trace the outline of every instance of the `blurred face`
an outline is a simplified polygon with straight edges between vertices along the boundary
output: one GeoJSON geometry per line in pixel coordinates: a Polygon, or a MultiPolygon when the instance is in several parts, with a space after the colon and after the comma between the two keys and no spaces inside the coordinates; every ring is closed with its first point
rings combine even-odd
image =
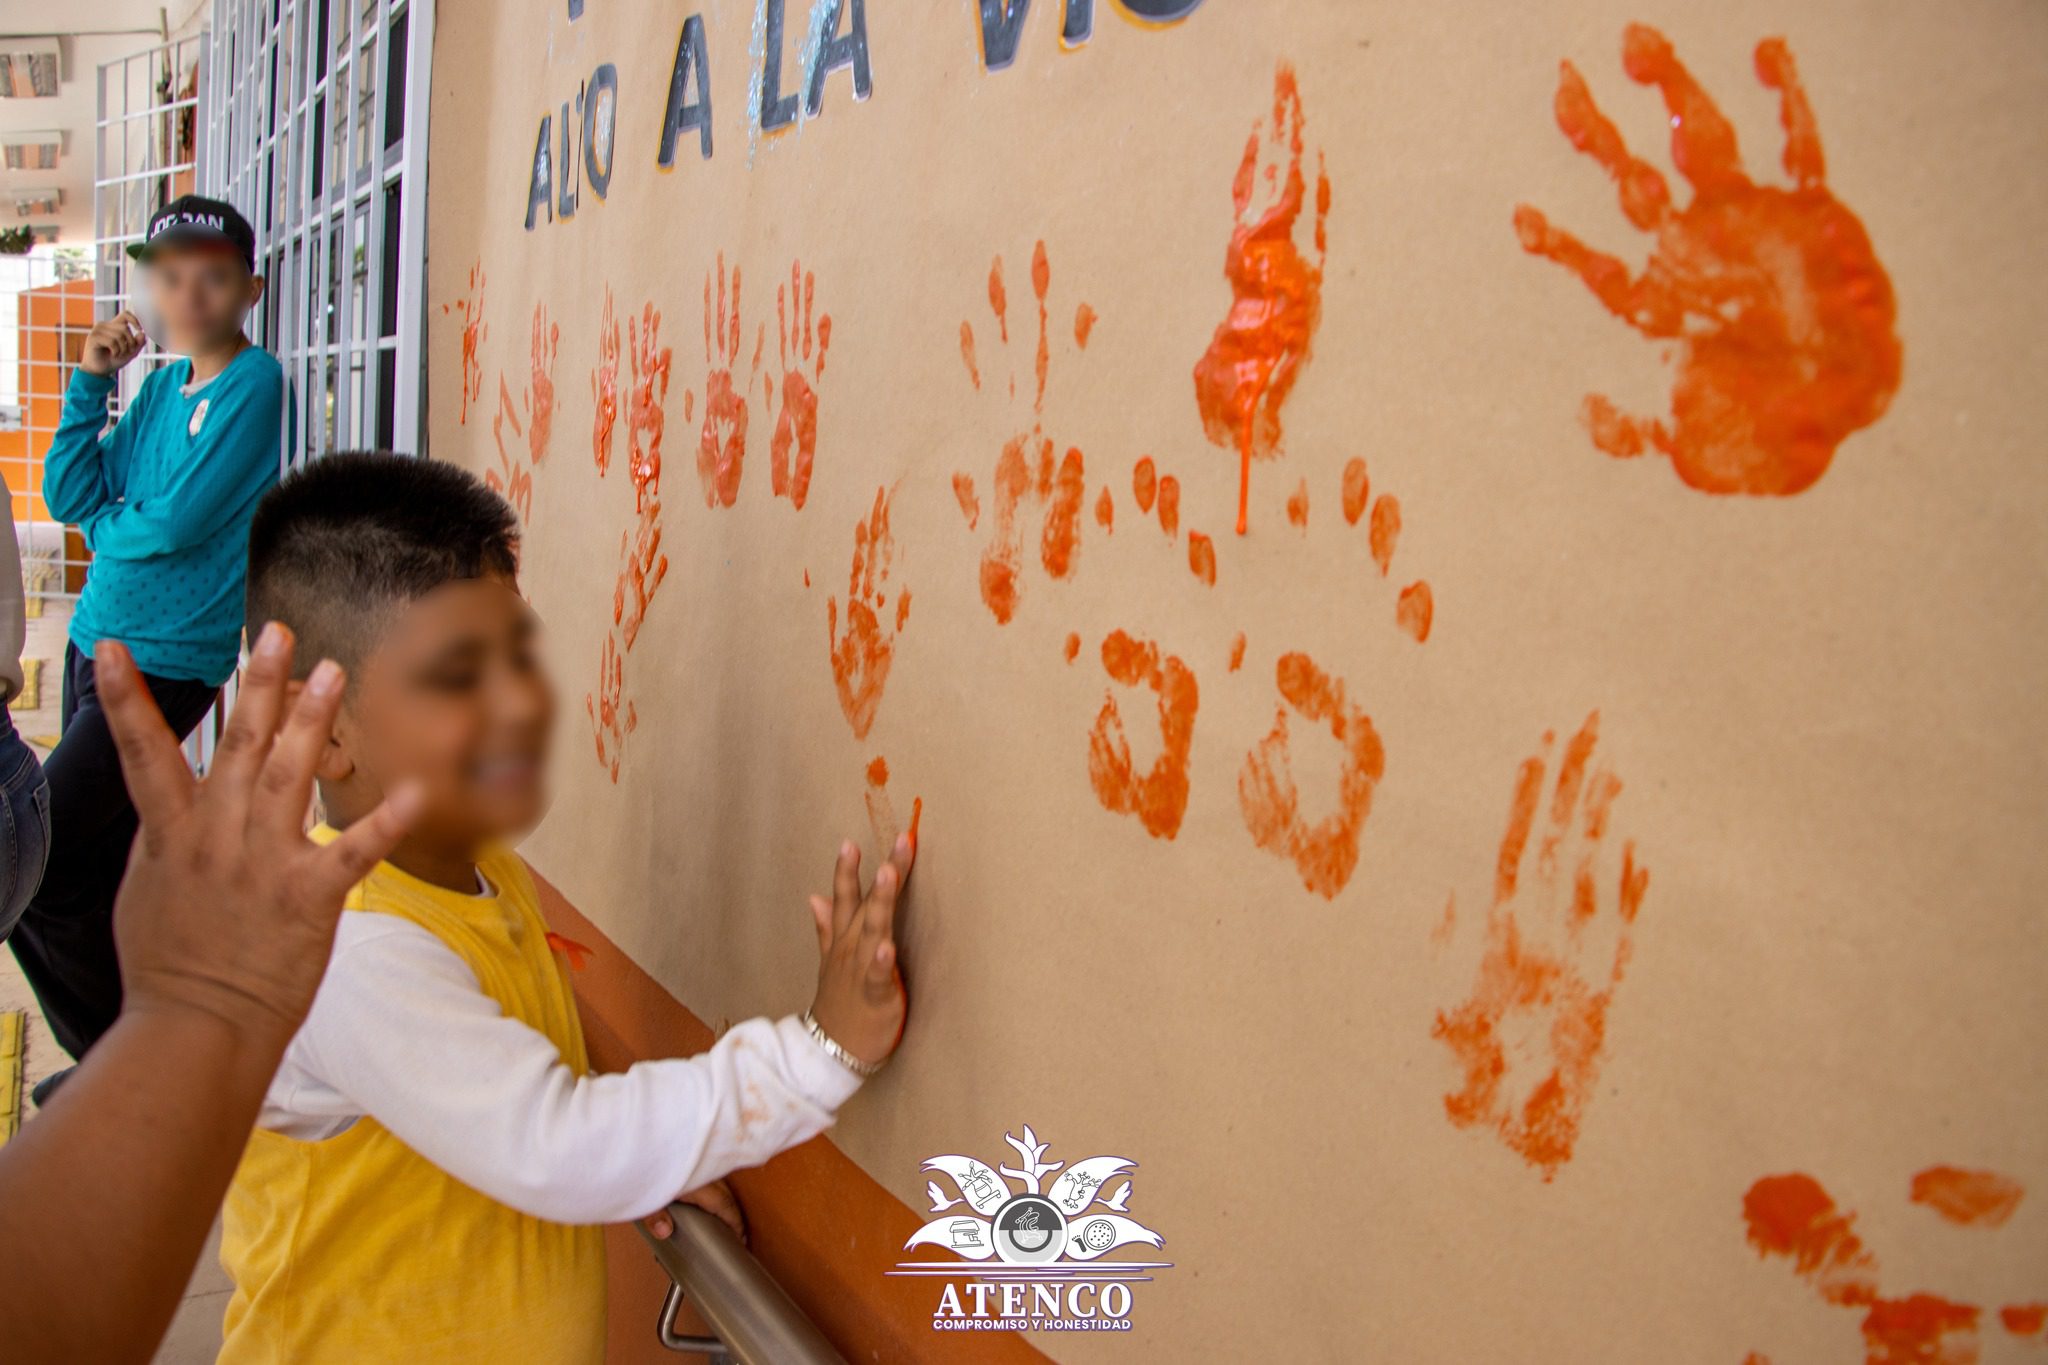
{"type": "Polygon", "coordinates": [[[145,324],[161,328],[164,335],[151,337],[165,350],[190,355],[217,347],[239,332],[247,313],[263,295],[264,280],[251,274],[233,249],[219,246],[165,245],[152,252],[146,267],[146,291],[150,310],[155,316],[145,324]]]}
{"type": "Polygon", "coordinates": [[[544,768],[554,709],[553,689],[537,659],[538,620],[507,581],[487,579],[446,584],[401,610],[372,651],[359,665],[322,774],[333,814],[349,820],[367,812],[401,779],[418,780],[426,800],[406,843],[465,858],[487,843],[516,836],[537,824],[546,807],[544,768]]]}

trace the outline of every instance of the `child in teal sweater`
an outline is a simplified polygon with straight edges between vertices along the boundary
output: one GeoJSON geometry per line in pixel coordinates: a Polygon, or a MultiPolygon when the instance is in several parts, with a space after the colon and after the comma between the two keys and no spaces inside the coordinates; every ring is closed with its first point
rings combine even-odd
{"type": "Polygon", "coordinates": [[[200,722],[239,659],[248,529],[258,500],[280,477],[285,408],[282,367],[241,333],[244,319],[262,296],[264,281],[254,273],[254,231],[228,203],[187,195],[152,216],[146,241],[130,251],[144,263],[146,293],[161,324],[151,331],[163,349],[186,356],[148,375],[120,422],[107,430],[108,402],[118,370],[139,354],[145,339],[141,322],[127,311],[94,327],[66,394],[61,421],[44,461],[43,497],[54,517],[78,525],[94,557],[70,627],[62,696],[63,737],[47,763],[53,837],[43,884],[9,939],[59,1042],[77,1058],[114,1022],[122,998],[111,928],[112,905],[137,824],[94,685],[92,649],[103,638],[125,643],[166,718],[182,739],[200,722]]]}

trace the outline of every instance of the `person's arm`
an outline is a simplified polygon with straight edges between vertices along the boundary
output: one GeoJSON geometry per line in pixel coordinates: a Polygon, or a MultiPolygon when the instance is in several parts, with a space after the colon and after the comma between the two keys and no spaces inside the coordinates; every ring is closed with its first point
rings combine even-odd
{"type": "Polygon", "coordinates": [[[191,449],[164,487],[144,497],[105,507],[83,525],[87,541],[94,552],[135,560],[173,553],[219,536],[275,476],[278,468],[282,389],[274,366],[251,364],[227,369],[208,386],[208,410],[199,434],[191,438],[191,449]]]}
{"type": "Polygon", "coordinates": [[[316,669],[281,730],[291,651],[289,633],[273,624],[260,640],[208,779],[196,782],[124,649],[106,641],[96,650],[97,682],[141,824],[114,916],[127,1000],[121,1015],[47,1109],[34,1116],[0,1152],[0,1358],[12,1362],[148,1362],[183,1296],[273,1070],[314,995],[344,895],[400,838],[418,793],[402,792],[335,842],[319,848],[302,834],[313,772],[341,698],[341,672],[329,662],[316,669]]]}
{"type": "Polygon", "coordinates": [[[394,916],[345,914],[326,979],[264,1107],[260,1124],[302,1139],[328,1137],[367,1113],[429,1161],[469,1186],[533,1216],[568,1223],[616,1222],[642,1216],[734,1170],[754,1166],[823,1130],[860,1082],[856,1075],[817,1046],[797,1019],[754,1019],[735,1026],[710,1051],[692,1058],[642,1062],[619,1074],[577,1076],[547,1036],[505,1013],[481,989],[467,964],[428,930],[394,916]]]}
{"type": "Polygon", "coordinates": [[[109,400],[118,370],[139,354],[142,346],[140,325],[126,312],[94,326],[66,390],[57,430],[44,457],[42,496],[53,517],[65,522],[83,523],[115,504],[121,494],[121,479],[135,428],[131,419],[139,413],[144,394],[138,393],[136,409],[110,431],[106,430],[109,400]]]}

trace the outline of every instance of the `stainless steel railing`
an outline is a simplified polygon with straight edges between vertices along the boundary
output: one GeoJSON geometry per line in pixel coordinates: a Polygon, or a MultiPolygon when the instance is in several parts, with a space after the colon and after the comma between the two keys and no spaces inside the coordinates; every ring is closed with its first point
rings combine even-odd
{"type": "Polygon", "coordinates": [[[676,1230],[668,1240],[655,1239],[642,1224],[639,1229],[672,1282],[657,1324],[660,1341],[669,1349],[747,1365],[846,1365],[842,1357],[788,1295],[722,1222],[699,1208],[677,1204],[668,1209],[676,1230]],[[673,1328],[674,1313],[686,1296],[712,1332],[709,1336],[680,1335],[673,1328]]]}

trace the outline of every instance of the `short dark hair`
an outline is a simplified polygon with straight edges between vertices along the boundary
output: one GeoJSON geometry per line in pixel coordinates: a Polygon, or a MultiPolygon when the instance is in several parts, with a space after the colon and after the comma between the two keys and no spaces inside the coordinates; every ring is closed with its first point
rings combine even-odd
{"type": "Polygon", "coordinates": [[[270,621],[280,621],[296,634],[295,671],[301,677],[325,657],[353,671],[370,651],[391,611],[448,582],[516,574],[519,540],[517,519],[508,503],[471,474],[449,463],[377,451],[331,454],[289,474],[261,500],[251,524],[245,620],[251,640],[270,621]]]}

